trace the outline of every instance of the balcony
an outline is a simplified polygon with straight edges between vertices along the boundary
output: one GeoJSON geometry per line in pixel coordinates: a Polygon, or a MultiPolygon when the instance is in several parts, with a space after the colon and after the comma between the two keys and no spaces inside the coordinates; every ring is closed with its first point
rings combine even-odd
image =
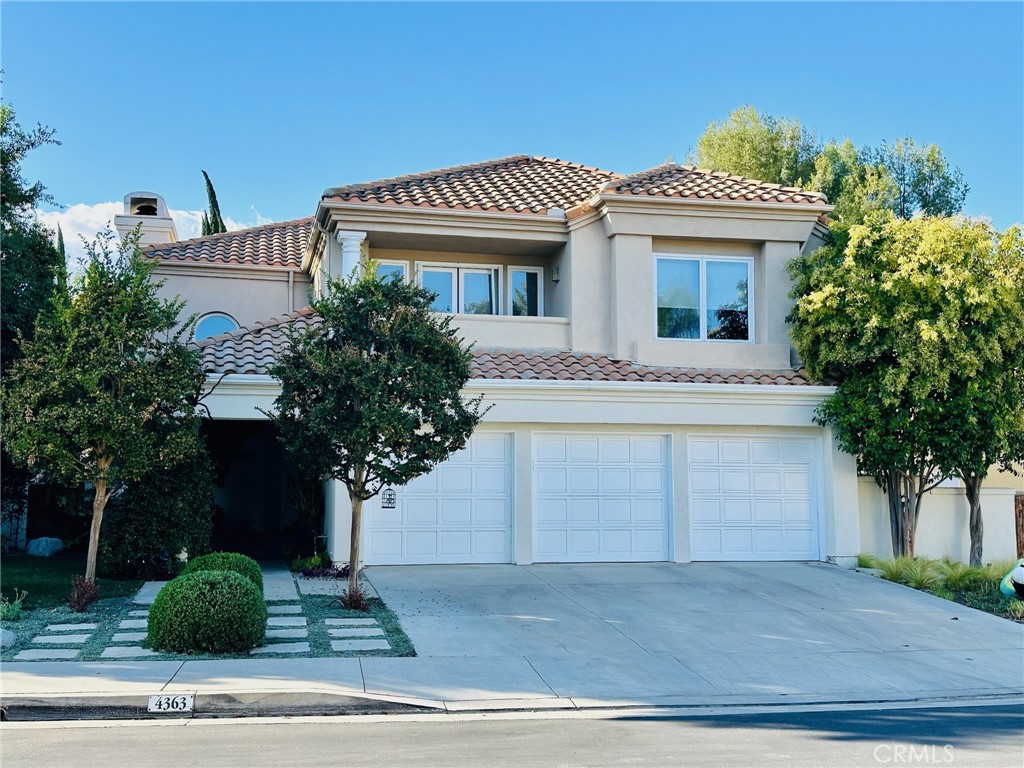
{"type": "Polygon", "coordinates": [[[570,348],[570,320],[562,317],[532,317],[499,315],[453,314],[453,325],[464,338],[478,348],[494,347],[528,349],[551,349],[566,350],[570,348]]]}

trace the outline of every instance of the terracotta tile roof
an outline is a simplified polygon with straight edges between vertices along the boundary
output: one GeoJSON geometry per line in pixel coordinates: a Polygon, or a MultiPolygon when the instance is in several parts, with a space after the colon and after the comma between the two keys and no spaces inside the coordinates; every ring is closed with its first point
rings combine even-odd
{"type": "Polygon", "coordinates": [[[826,196],[820,193],[768,183],[722,172],[700,169],[695,166],[672,164],[664,164],[648,170],[620,178],[602,190],[606,193],[730,201],[786,203],[814,205],[828,204],[826,196]]]}
{"type": "Polygon", "coordinates": [[[320,324],[321,320],[310,307],[205,339],[195,344],[202,354],[203,369],[210,375],[235,374],[268,374],[270,367],[276,363],[287,346],[287,329],[291,327],[314,326],[320,324]]]}
{"type": "Polygon", "coordinates": [[[426,207],[481,211],[544,214],[552,208],[567,209],[593,196],[604,183],[620,178],[619,174],[552,158],[517,155],[490,161],[328,189],[323,194],[324,199],[414,207],[426,207]]]}
{"type": "Polygon", "coordinates": [[[154,244],[143,249],[143,255],[169,264],[180,263],[198,263],[218,265],[235,265],[292,269],[300,268],[312,227],[312,217],[291,221],[271,224],[165,244],[154,244]]]}
{"type": "MultiPolygon", "coordinates": [[[[770,371],[750,370],[718,370],[647,366],[586,353],[516,350],[483,348],[475,350],[471,373],[475,379],[531,380],[536,381],[666,382],[683,383],[780,385],[812,385],[802,369],[770,371]]],[[[297,312],[203,340],[197,344],[202,353],[204,369],[211,375],[234,374],[267,374],[287,346],[287,327],[318,325],[321,320],[309,307],[297,312]]]]}
{"type": "Polygon", "coordinates": [[[648,366],[588,353],[526,351],[499,349],[476,349],[474,353],[474,377],[481,379],[596,381],[628,382],[633,381],[644,382],[782,385],[808,385],[813,383],[805,375],[803,369],[790,369],[774,371],[750,370],[720,370],[648,366]]]}

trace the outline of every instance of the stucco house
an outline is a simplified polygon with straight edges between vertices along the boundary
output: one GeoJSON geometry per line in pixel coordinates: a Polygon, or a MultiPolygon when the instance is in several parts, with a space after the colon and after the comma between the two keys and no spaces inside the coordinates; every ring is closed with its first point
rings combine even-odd
{"type": "MultiPolygon", "coordinates": [[[[200,318],[196,335],[215,392],[208,398],[210,444],[235,447],[218,499],[224,510],[219,533],[272,547],[292,519],[280,447],[264,414],[278,391],[267,371],[284,347],[286,327],[317,321],[306,305],[328,275],[345,276],[372,258],[378,269],[436,291],[436,311],[452,313],[463,336],[474,345],[474,378],[465,389],[494,405],[466,449],[422,478],[368,504],[363,553],[367,564],[744,560],[832,560],[849,564],[865,548],[887,552],[885,508],[826,429],[812,425],[813,410],[831,388],[809,381],[794,359],[785,318],[791,307],[786,262],[820,243],[829,203],[819,194],[673,164],[628,176],[546,157],[517,156],[325,190],[310,218],[178,242],[163,199],[153,193],[132,192],[115,224],[123,232],[141,223],[147,258],[154,259],[166,295],[180,295],[200,318]]],[[[334,559],[346,560],[350,517],[345,489],[333,481],[324,488],[326,546],[334,559]]],[[[1012,535],[1012,489],[987,505],[987,554],[1000,557],[1012,535]]],[[[940,527],[956,530],[955,514],[940,527]]]]}

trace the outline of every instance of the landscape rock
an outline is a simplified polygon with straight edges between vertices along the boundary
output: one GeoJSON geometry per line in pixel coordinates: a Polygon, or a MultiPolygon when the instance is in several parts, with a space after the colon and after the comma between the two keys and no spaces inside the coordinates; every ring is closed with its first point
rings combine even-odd
{"type": "Polygon", "coordinates": [[[17,638],[15,633],[7,629],[0,628],[0,648],[6,648],[15,644],[17,638]]]}
{"type": "Polygon", "coordinates": [[[63,541],[59,538],[47,537],[30,540],[27,545],[26,551],[28,555],[44,557],[48,557],[58,553],[64,549],[63,541]]]}

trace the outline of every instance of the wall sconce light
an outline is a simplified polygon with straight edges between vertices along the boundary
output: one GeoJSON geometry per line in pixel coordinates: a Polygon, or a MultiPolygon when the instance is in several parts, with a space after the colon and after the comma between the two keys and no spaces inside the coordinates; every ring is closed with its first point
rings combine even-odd
{"type": "Polygon", "coordinates": [[[559,283],[560,279],[560,268],[556,266],[551,268],[551,279],[553,283],[559,283]]]}

